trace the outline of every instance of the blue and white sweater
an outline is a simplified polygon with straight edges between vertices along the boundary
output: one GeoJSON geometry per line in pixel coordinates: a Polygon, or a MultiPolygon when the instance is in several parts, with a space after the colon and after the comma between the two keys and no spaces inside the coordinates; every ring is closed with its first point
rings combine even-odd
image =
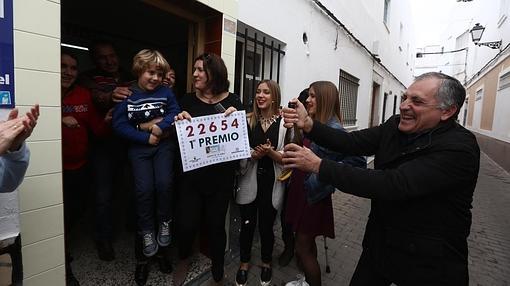
{"type": "Polygon", "coordinates": [[[163,117],[162,121],[156,124],[161,130],[166,131],[169,129],[174,121],[174,117],[180,112],[180,109],[175,96],[170,88],[161,85],[152,91],[145,91],[140,89],[136,84],[130,87],[133,94],[115,106],[113,113],[112,125],[116,133],[125,138],[133,142],[141,144],[148,144],[150,133],[138,129],[137,125],[144,123],[159,117],[163,117]]]}

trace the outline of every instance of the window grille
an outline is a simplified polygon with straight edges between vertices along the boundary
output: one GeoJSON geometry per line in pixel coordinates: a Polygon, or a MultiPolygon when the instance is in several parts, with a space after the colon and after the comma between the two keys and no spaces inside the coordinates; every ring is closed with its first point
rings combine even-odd
{"type": "Polygon", "coordinates": [[[359,79],[342,70],[340,70],[339,88],[341,112],[343,124],[346,126],[351,126],[356,125],[357,120],[356,118],[357,100],[357,96],[359,83],[359,79]]]}
{"type": "Polygon", "coordinates": [[[281,61],[285,53],[282,49],[282,44],[275,39],[250,29],[246,28],[243,30],[238,30],[237,34],[236,55],[236,62],[234,92],[239,95],[242,100],[243,105],[248,113],[252,110],[256,87],[261,80],[266,79],[271,79],[279,83],[281,68],[281,61]]]}
{"type": "Polygon", "coordinates": [[[510,87],[510,72],[508,72],[504,74],[500,77],[499,84],[498,92],[499,91],[510,87]]]}

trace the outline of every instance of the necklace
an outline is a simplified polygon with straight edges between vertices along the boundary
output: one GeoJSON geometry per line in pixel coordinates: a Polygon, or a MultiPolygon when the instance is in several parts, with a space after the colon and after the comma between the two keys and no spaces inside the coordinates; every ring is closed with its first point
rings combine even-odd
{"type": "Polygon", "coordinates": [[[271,117],[267,118],[266,118],[259,114],[259,121],[264,131],[268,129],[272,124],[273,123],[278,119],[279,115],[272,115],[271,117]]]}

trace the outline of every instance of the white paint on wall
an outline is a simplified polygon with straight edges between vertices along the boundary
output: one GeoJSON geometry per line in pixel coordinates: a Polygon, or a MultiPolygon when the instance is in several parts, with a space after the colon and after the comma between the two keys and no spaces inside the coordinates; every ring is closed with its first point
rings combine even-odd
{"type": "MultiPolygon", "coordinates": [[[[298,96],[301,91],[311,83],[318,80],[329,80],[338,86],[340,68],[359,79],[357,107],[357,127],[362,128],[367,127],[370,116],[372,95],[373,74],[374,70],[383,77],[379,99],[379,116],[382,112],[383,92],[389,90],[398,95],[406,88],[385,70],[358,44],[310,0],[283,0],[279,1],[263,0],[257,1],[239,0],[239,20],[248,25],[285,43],[284,50],[286,54],[282,59],[280,78],[280,84],[282,91],[282,105],[286,105],[287,101],[298,96]],[[303,43],[302,36],[305,31],[308,37],[308,44],[303,43]],[[258,13],[253,11],[260,11],[260,7],[271,7],[258,13]]],[[[389,33],[382,22],[383,2],[374,0],[362,1],[320,1],[343,22],[346,26],[369,50],[374,48],[373,41],[379,41],[378,55],[384,65],[406,86],[412,82],[412,65],[406,56],[399,51],[397,43],[399,36],[398,29],[393,33],[389,33]]],[[[394,5],[391,19],[403,19],[396,22],[397,27],[402,20],[404,26],[402,39],[409,39],[410,45],[414,48],[411,37],[412,25],[402,18],[408,15],[403,11],[407,1],[392,1],[394,5]]]]}

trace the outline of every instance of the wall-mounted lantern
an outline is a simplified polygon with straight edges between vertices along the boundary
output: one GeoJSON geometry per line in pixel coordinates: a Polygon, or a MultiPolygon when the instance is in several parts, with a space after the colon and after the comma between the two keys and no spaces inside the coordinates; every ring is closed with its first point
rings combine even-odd
{"type": "Polygon", "coordinates": [[[476,23],[476,24],[470,31],[472,38],[472,40],[475,45],[482,46],[486,46],[493,49],[500,49],[502,44],[502,40],[497,41],[480,43],[485,27],[484,27],[478,23],[476,23]]]}

